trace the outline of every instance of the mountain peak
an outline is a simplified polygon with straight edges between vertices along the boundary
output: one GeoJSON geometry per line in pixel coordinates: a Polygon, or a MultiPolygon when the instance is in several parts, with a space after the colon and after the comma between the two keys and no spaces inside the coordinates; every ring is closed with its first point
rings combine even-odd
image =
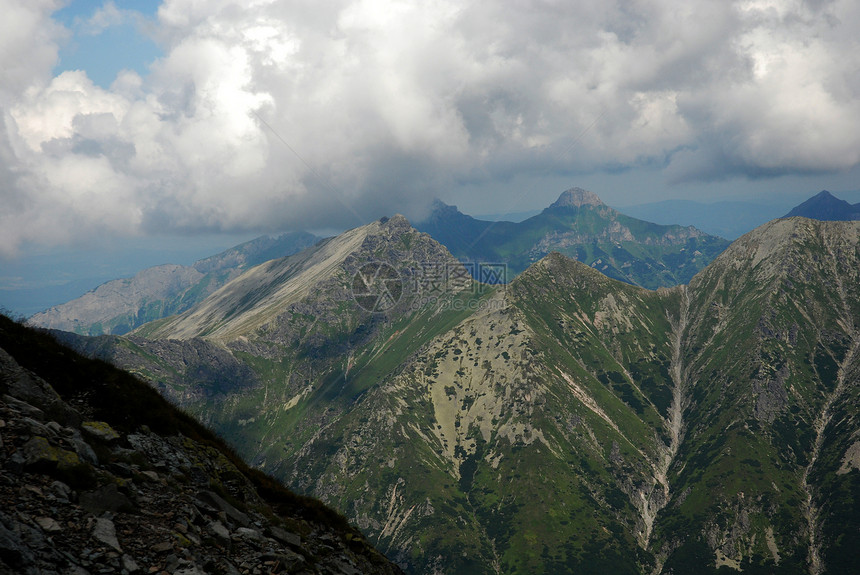
{"type": "Polygon", "coordinates": [[[849,220],[855,220],[860,219],[860,205],[852,205],[846,201],[835,197],[829,192],[824,190],[792,209],[785,217],[790,217],[799,216],[826,221],[849,220]]]}
{"type": "Polygon", "coordinates": [[[773,220],[744,235],[729,246],[709,267],[691,281],[690,286],[699,285],[720,274],[732,274],[746,278],[746,272],[738,270],[756,270],[756,277],[762,282],[766,278],[778,278],[798,267],[815,266],[810,259],[810,246],[815,246],[822,253],[854,253],[860,243],[860,221],[825,221],[803,217],[793,217],[773,220]]]}
{"type": "Polygon", "coordinates": [[[574,207],[578,208],[584,206],[601,206],[605,205],[596,194],[587,190],[577,187],[575,187],[563,192],[555,202],[548,207],[551,208],[574,207]]]}
{"type": "Polygon", "coordinates": [[[429,213],[422,223],[427,222],[443,220],[447,218],[458,217],[469,217],[459,211],[456,205],[448,204],[437,198],[436,197],[431,204],[429,213]]]}
{"type": "Polygon", "coordinates": [[[393,216],[387,217],[383,217],[378,220],[380,229],[388,229],[400,231],[405,231],[412,229],[412,225],[406,217],[400,214],[394,214],[393,216]]]}
{"type": "MultiPolygon", "coordinates": [[[[292,256],[269,261],[249,269],[187,311],[165,322],[144,327],[140,333],[148,337],[183,340],[200,337],[221,342],[233,341],[246,336],[287,312],[288,308],[310,298],[315,302],[321,299],[340,302],[357,301],[349,290],[354,275],[363,263],[379,261],[399,270],[415,264],[409,262],[432,262],[443,267],[459,265],[450,253],[433,239],[416,231],[404,216],[396,214],[347,231],[318,243],[312,247],[292,256]]],[[[412,268],[403,271],[405,277],[412,277],[412,268]]]]}

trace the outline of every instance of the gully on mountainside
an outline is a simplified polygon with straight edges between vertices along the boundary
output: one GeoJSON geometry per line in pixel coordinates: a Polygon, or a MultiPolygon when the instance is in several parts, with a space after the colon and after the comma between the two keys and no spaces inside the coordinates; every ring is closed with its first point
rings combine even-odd
{"type": "Polygon", "coordinates": [[[805,503],[804,515],[808,523],[809,554],[808,558],[810,575],[818,575],[826,570],[820,555],[822,542],[819,537],[821,527],[820,507],[815,501],[814,489],[808,482],[809,475],[818,460],[824,440],[826,430],[833,416],[832,409],[836,401],[840,399],[846,388],[846,373],[854,361],[860,346],[860,334],[853,320],[847,291],[837,266],[839,259],[831,247],[828,247],[828,261],[831,265],[841,303],[840,324],[850,337],[850,347],[838,367],[836,386],[832,392],[827,395],[824,405],[813,423],[815,439],[809,462],[801,477],[801,487],[805,491],[807,499],[805,503]]]}

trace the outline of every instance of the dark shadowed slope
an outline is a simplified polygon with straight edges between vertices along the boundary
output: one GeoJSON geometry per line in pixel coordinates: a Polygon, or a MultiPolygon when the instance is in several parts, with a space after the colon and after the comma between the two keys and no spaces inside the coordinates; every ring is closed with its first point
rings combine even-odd
{"type": "Polygon", "coordinates": [[[314,500],[294,495],[268,477],[250,469],[213,434],[177,410],[143,382],[104,363],[83,358],[45,335],[0,316],[0,567],[0,573],[36,575],[75,573],[240,573],[399,573],[398,569],[373,550],[360,533],[349,526],[345,519],[314,500]]]}

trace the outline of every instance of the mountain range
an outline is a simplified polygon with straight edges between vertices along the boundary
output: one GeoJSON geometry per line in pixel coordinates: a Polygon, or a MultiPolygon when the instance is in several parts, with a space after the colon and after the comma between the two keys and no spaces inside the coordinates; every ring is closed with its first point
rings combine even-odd
{"type": "MultiPolygon", "coordinates": [[[[685,283],[725,248],[729,242],[721,238],[710,236],[692,227],[653,224],[627,216],[605,205],[596,194],[580,188],[573,188],[562,193],[558,199],[539,214],[520,222],[493,222],[478,220],[459,212],[456,207],[437,202],[434,210],[426,220],[416,224],[416,228],[429,234],[465,263],[493,263],[505,266],[509,280],[549,253],[556,251],[586,263],[610,277],[636,285],[653,289],[685,283]]],[[[485,282],[485,277],[475,276],[485,282]]]]}
{"type": "MultiPolygon", "coordinates": [[[[731,569],[755,573],[849,573],[860,538],[856,519],[860,514],[860,422],[857,418],[860,332],[860,222],[820,222],[799,217],[773,221],[739,238],[707,265],[686,255],[689,283],[652,290],[608,277],[598,269],[557,252],[542,256],[508,284],[480,284],[457,258],[470,254],[445,247],[397,215],[320,242],[301,253],[252,267],[183,313],[143,325],[125,336],[56,335],[87,354],[107,359],[151,381],[166,396],[227,439],[253,465],[341,510],[382,551],[411,573],[714,573],[731,569]]],[[[712,246],[704,234],[688,228],[646,227],[644,231],[581,191],[573,190],[516,233],[535,245],[548,236],[574,246],[576,234],[558,231],[568,220],[599,222],[598,240],[625,242],[628,233],[643,245],[712,246]]],[[[458,246],[481,246],[469,256],[504,256],[510,248],[481,242],[505,239],[501,224],[491,227],[464,220],[458,246]]],[[[525,259],[506,261],[516,270],[539,252],[526,251],[525,259]]],[[[653,263],[646,277],[661,277],[653,263]]]]}
{"type": "Polygon", "coordinates": [[[248,268],[266,261],[295,253],[313,244],[321,238],[305,232],[291,232],[275,237],[265,236],[246,242],[219,254],[199,260],[191,266],[167,264],[144,269],[131,278],[118,279],[107,282],[77,298],[33,315],[29,320],[31,325],[89,335],[123,334],[147,322],[184,311],[199,302],[248,268]]]}
{"type": "MultiPolygon", "coordinates": [[[[478,280],[490,283],[508,282],[529,265],[552,251],[558,251],[576,258],[617,279],[650,288],[667,287],[686,282],[729,244],[726,240],[705,234],[691,227],[657,225],[625,216],[608,207],[593,193],[575,187],[565,192],[547,209],[521,223],[481,221],[461,213],[454,207],[438,202],[431,216],[417,226],[452,251],[478,280]]],[[[145,269],[132,278],[110,281],[76,299],[33,315],[28,321],[33,325],[87,335],[124,334],[145,323],[185,311],[253,265],[295,253],[320,239],[309,234],[293,233],[274,238],[262,237],[196,263],[192,266],[164,265],[145,269]]]]}

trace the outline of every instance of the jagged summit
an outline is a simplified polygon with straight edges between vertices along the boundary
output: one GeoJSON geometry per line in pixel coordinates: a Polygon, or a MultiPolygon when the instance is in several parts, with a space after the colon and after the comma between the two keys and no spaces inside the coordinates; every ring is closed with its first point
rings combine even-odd
{"type": "Polygon", "coordinates": [[[785,217],[791,217],[800,216],[825,221],[847,221],[860,219],[860,204],[851,204],[844,200],[835,197],[828,190],[824,190],[792,209],[785,217]]]}
{"type": "Polygon", "coordinates": [[[456,205],[448,204],[437,198],[432,201],[430,211],[424,220],[416,225],[420,229],[426,226],[431,226],[440,224],[445,225],[451,222],[457,222],[458,226],[481,227],[490,226],[493,222],[479,220],[460,211],[456,205]]]}
{"type": "Polygon", "coordinates": [[[440,199],[435,197],[431,204],[431,214],[450,212],[459,212],[459,211],[456,205],[448,204],[440,199]]]}
{"type": "Polygon", "coordinates": [[[389,217],[383,217],[378,220],[379,226],[387,226],[393,228],[411,228],[411,224],[406,217],[401,214],[397,213],[389,217]]]}
{"type": "Polygon", "coordinates": [[[587,190],[577,187],[575,187],[563,192],[555,202],[549,206],[549,209],[562,208],[578,208],[584,206],[603,206],[605,205],[596,194],[587,190]]]}

